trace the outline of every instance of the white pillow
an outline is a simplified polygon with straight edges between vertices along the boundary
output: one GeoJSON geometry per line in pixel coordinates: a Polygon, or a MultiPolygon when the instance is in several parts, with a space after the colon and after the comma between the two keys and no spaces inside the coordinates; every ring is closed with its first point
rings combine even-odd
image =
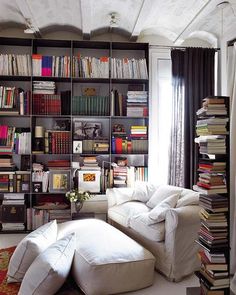
{"type": "Polygon", "coordinates": [[[131,188],[113,188],[113,192],[115,196],[116,200],[116,204],[119,205],[126,202],[130,201],[132,198],[133,193],[133,189],[131,188]]]}
{"type": "Polygon", "coordinates": [[[156,223],[158,223],[149,217],[149,212],[142,212],[144,213],[140,213],[135,215],[130,218],[130,223],[132,219],[133,220],[138,220],[144,224],[147,225],[151,225],[156,223]]]}
{"type": "Polygon", "coordinates": [[[164,221],[166,216],[166,212],[171,208],[174,208],[176,205],[180,195],[179,193],[166,198],[149,212],[149,218],[155,221],[155,222],[159,222],[164,221]]]}
{"type": "Polygon", "coordinates": [[[149,200],[154,193],[158,187],[150,183],[146,182],[136,181],[138,182],[135,182],[133,195],[132,196],[132,200],[136,200],[145,203],[149,200]]]}
{"type": "Polygon", "coordinates": [[[182,197],[180,197],[178,201],[176,206],[177,208],[180,207],[191,205],[199,205],[199,195],[201,195],[197,192],[191,191],[189,192],[188,192],[182,197]]]}
{"type": "Polygon", "coordinates": [[[8,276],[7,282],[21,282],[27,270],[36,257],[42,252],[49,246],[57,240],[57,224],[56,220],[48,223],[40,227],[25,237],[18,245],[11,258],[9,263],[7,276],[8,276]]]}
{"type": "Polygon", "coordinates": [[[153,208],[165,199],[170,196],[177,193],[181,193],[183,189],[183,188],[167,185],[163,185],[159,187],[158,187],[156,191],[152,196],[149,201],[148,201],[146,205],[151,208],[153,208]]]}
{"type": "Polygon", "coordinates": [[[50,295],[54,294],[58,291],[65,281],[70,271],[75,249],[75,232],[68,235],[57,241],[50,246],[36,258],[29,268],[25,275],[20,288],[18,295],[31,295],[29,294],[42,295],[40,294],[50,295]]]}

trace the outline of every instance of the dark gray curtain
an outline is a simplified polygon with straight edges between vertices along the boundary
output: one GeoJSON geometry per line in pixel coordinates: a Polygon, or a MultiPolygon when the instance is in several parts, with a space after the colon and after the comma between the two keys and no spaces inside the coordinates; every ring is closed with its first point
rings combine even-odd
{"type": "Polygon", "coordinates": [[[179,186],[184,186],[184,130],[183,126],[184,120],[184,58],[185,52],[181,50],[171,50],[172,68],[172,86],[173,90],[172,99],[172,111],[171,134],[171,141],[169,153],[170,155],[169,160],[169,164],[168,183],[172,185],[179,186]]]}
{"type": "Polygon", "coordinates": [[[175,173],[177,182],[175,181],[173,174],[169,179],[171,184],[182,186],[188,188],[192,188],[192,185],[196,182],[197,156],[196,146],[194,143],[196,119],[197,121],[196,112],[201,106],[202,99],[207,96],[214,95],[214,71],[215,49],[203,48],[187,48],[183,51],[174,48],[171,53],[172,64],[173,106],[173,115],[172,126],[173,130],[182,126],[182,129],[171,133],[175,135],[171,138],[172,142],[170,151],[176,150],[174,156],[175,158],[177,153],[177,161],[175,164],[175,160],[173,156],[170,152],[170,175],[175,173]],[[182,96],[183,103],[182,104],[179,96],[182,96]],[[179,122],[181,117],[183,124],[179,122]],[[182,156],[178,155],[181,151],[182,156]],[[180,85],[182,90],[180,94],[180,85]],[[182,108],[179,107],[181,103],[182,108]],[[180,61],[182,62],[180,66],[180,61]]]}

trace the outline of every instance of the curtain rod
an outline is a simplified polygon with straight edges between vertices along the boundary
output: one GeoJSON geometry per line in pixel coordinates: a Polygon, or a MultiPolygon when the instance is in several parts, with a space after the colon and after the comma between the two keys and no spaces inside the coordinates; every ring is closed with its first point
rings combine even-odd
{"type": "MultiPolygon", "coordinates": [[[[149,48],[164,48],[162,49],[166,48],[175,49],[179,49],[186,50],[184,49],[189,48],[189,45],[188,47],[184,46],[178,46],[162,45],[149,45],[149,48]]],[[[220,51],[220,48],[212,48],[216,50],[214,51],[220,51]]]]}

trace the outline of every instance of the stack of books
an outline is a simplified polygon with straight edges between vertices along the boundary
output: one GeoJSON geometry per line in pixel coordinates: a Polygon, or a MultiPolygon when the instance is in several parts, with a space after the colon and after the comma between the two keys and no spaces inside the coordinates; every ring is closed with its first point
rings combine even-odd
{"type": "Polygon", "coordinates": [[[203,100],[203,107],[196,113],[199,117],[196,128],[196,133],[198,137],[194,141],[200,145],[199,153],[203,155],[199,162],[198,171],[199,174],[197,184],[193,186],[193,190],[200,192],[199,204],[202,208],[200,212],[201,226],[199,230],[197,243],[202,247],[199,253],[199,258],[201,262],[201,270],[195,273],[199,277],[201,285],[201,294],[214,294],[221,295],[228,294],[229,288],[229,270],[227,265],[229,253],[229,238],[228,225],[229,221],[228,210],[229,202],[227,194],[226,172],[227,164],[226,151],[227,137],[228,133],[227,126],[229,119],[227,118],[226,97],[208,97],[203,100]]]}
{"type": "Polygon", "coordinates": [[[219,135],[228,134],[226,127],[228,120],[228,118],[219,118],[211,117],[211,118],[200,120],[197,121],[196,132],[198,136],[211,135],[219,135]]]}
{"type": "Polygon", "coordinates": [[[208,97],[204,99],[203,98],[203,103],[202,108],[197,111],[197,115],[199,116],[212,115],[212,116],[217,115],[227,115],[227,111],[225,103],[225,97],[220,97],[220,96],[218,97],[208,97]]]}
{"type": "Polygon", "coordinates": [[[61,170],[59,169],[66,170],[70,170],[70,161],[68,160],[49,160],[47,164],[49,170],[61,170]]]}
{"type": "Polygon", "coordinates": [[[56,89],[55,83],[54,81],[33,81],[33,94],[55,94],[55,87],[56,89]]]}
{"type": "Polygon", "coordinates": [[[133,139],[147,139],[147,126],[137,125],[138,126],[132,125],[134,126],[131,126],[130,134],[130,138],[133,139]]]}
{"type": "Polygon", "coordinates": [[[39,54],[33,54],[32,57],[33,72],[33,76],[44,76],[63,77],[70,77],[70,56],[46,56],[39,54]]]}
{"type": "Polygon", "coordinates": [[[147,116],[148,114],[147,100],[148,98],[147,91],[128,91],[127,94],[127,116],[134,117],[140,117],[147,116]]]}
{"type": "Polygon", "coordinates": [[[22,54],[24,55],[16,54],[0,54],[0,75],[22,76],[30,76],[31,74],[31,56],[28,54],[22,54]]]}
{"type": "Polygon", "coordinates": [[[0,115],[12,115],[10,114],[19,115],[29,115],[30,113],[30,95],[31,97],[30,91],[24,92],[23,89],[14,87],[10,87],[0,86],[0,115]]]}
{"type": "Polygon", "coordinates": [[[51,210],[48,210],[49,216],[49,220],[47,221],[53,221],[55,218],[57,221],[57,223],[61,223],[63,222],[70,221],[71,219],[71,209],[55,209],[51,210]]]}
{"type": "Polygon", "coordinates": [[[82,169],[80,170],[101,170],[101,166],[100,168],[97,161],[97,158],[94,156],[85,156],[87,157],[83,157],[83,164],[80,168],[82,169]]]}
{"type": "Polygon", "coordinates": [[[89,78],[109,78],[109,57],[105,56],[99,58],[95,57],[86,57],[88,56],[83,57],[82,55],[78,54],[77,56],[73,56],[72,72],[72,76],[74,77],[89,78]]]}
{"type": "Polygon", "coordinates": [[[207,135],[205,136],[200,136],[197,138],[195,138],[195,142],[199,144],[199,150],[200,154],[226,154],[226,137],[223,135],[207,135]]]}
{"type": "Polygon", "coordinates": [[[125,58],[122,59],[118,58],[111,58],[111,76],[112,78],[123,79],[148,79],[148,74],[147,69],[146,60],[145,58],[137,59],[131,58],[133,59],[125,58]]]}
{"type": "Polygon", "coordinates": [[[14,163],[13,164],[13,160],[12,157],[7,157],[9,158],[0,158],[0,171],[12,171],[16,170],[16,167],[14,163]]]}
{"type": "Polygon", "coordinates": [[[116,187],[127,187],[127,166],[116,166],[118,167],[113,167],[113,186],[116,187]]]}

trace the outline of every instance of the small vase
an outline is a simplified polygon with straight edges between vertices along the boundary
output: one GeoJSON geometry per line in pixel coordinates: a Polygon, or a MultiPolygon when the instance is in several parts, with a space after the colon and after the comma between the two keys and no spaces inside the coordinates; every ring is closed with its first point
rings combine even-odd
{"type": "Polygon", "coordinates": [[[83,202],[82,202],[76,201],[78,202],[71,202],[71,214],[78,213],[81,209],[83,206],[83,202]]]}

